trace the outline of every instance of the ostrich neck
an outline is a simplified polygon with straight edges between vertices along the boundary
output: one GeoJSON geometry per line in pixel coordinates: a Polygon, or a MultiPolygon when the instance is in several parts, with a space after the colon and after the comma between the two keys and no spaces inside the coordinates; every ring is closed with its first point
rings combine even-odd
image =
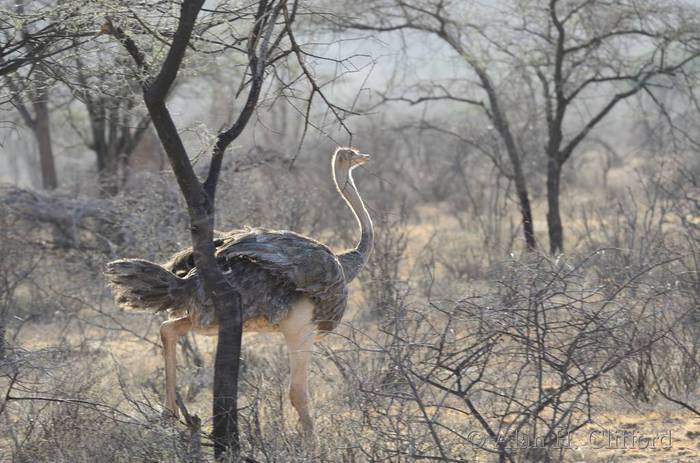
{"type": "Polygon", "coordinates": [[[338,190],[354,214],[360,228],[361,236],[359,241],[353,250],[346,254],[345,262],[341,254],[341,261],[344,265],[347,280],[352,280],[366,263],[373,246],[374,237],[374,233],[372,221],[361,197],[355,185],[351,170],[342,172],[335,170],[335,180],[338,190]],[[360,258],[346,259],[355,256],[360,258]]]}

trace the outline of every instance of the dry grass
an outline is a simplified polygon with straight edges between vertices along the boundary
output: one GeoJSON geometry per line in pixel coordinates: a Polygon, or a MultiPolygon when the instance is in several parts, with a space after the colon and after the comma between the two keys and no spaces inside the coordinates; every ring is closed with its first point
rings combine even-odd
{"type": "MultiPolygon", "coordinates": [[[[485,296],[497,282],[508,279],[508,254],[516,264],[521,259],[517,249],[485,249],[483,234],[465,226],[446,203],[422,203],[405,219],[397,213],[376,221],[385,241],[375,257],[398,259],[389,285],[377,272],[367,272],[353,285],[346,325],[318,343],[312,373],[312,391],[318,437],[315,449],[301,446],[294,413],[286,396],[288,367],[281,337],[270,333],[245,335],[240,402],[244,451],[261,461],[415,461],[422,455],[441,456],[436,447],[436,434],[446,456],[461,461],[495,461],[496,456],[462,439],[472,429],[484,433],[477,418],[458,399],[419,382],[417,375],[425,358],[416,348],[438,342],[433,333],[448,320],[434,308],[451,308],[466,296],[485,296]],[[403,235],[407,244],[405,250],[399,251],[403,235]],[[396,337],[397,325],[407,337],[396,337]]],[[[35,400],[4,400],[0,421],[0,461],[189,461],[187,426],[160,421],[159,415],[163,388],[163,369],[157,331],[160,319],[147,314],[124,314],[114,308],[98,272],[107,256],[91,249],[53,252],[41,262],[48,266],[64,261],[64,268],[41,266],[11,297],[14,320],[10,325],[10,365],[5,365],[0,378],[0,394],[17,373],[10,397],[31,397],[35,400]],[[39,398],[55,398],[65,402],[49,402],[39,398]]],[[[691,462],[700,452],[700,418],[653,395],[648,403],[633,398],[611,370],[592,385],[590,399],[591,422],[571,437],[576,445],[562,453],[564,461],[608,462],[615,461],[691,462]],[[588,433],[603,429],[647,435],[671,431],[672,448],[593,449],[585,441],[588,433]]],[[[198,367],[193,355],[179,352],[179,389],[190,412],[203,418],[203,433],[210,431],[213,338],[194,337],[189,342],[205,361],[198,367]]],[[[593,305],[606,300],[605,285],[620,284],[610,275],[626,275],[656,261],[642,262],[632,250],[601,259],[582,280],[594,294],[587,303],[593,305]]],[[[667,303],[681,314],[689,301],[673,288],[661,292],[671,276],[657,272],[626,296],[624,306],[639,311],[646,295],[656,309],[667,303]]],[[[573,204],[567,223],[567,244],[580,255],[591,249],[590,240],[600,240],[603,232],[588,230],[576,208],[601,202],[601,198],[582,198],[571,191],[566,199],[573,204]]],[[[148,236],[162,236],[172,223],[159,224],[160,217],[139,218],[143,234],[125,244],[130,256],[149,250],[148,236]]],[[[497,387],[518,379],[508,369],[519,362],[502,357],[484,371],[497,387]]],[[[273,218],[282,223],[291,219],[336,243],[348,240],[333,234],[331,225],[305,217],[273,218]]],[[[486,419],[495,423],[499,402],[484,389],[473,395],[486,419]]],[[[559,453],[513,452],[515,461],[557,461],[559,453]]],[[[159,242],[156,258],[174,248],[182,236],[159,242]]],[[[499,220],[504,237],[517,214],[511,209],[499,220]]],[[[630,179],[621,169],[608,176],[612,188],[630,179]]],[[[542,385],[544,391],[556,388],[558,377],[549,371],[542,385]]],[[[477,327],[473,320],[456,325],[465,337],[477,327]]],[[[678,227],[670,215],[661,227],[670,234],[678,227]]],[[[522,379],[522,398],[530,393],[532,376],[522,379]]],[[[553,294],[551,301],[560,304],[573,293],[553,294]]],[[[698,383],[684,397],[696,401],[698,383]]],[[[536,217],[543,217],[543,202],[535,203],[536,217]]],[[[586,410],[577,408],[573,414],[586,420],[586,410]]],[[[563,265],[577,265],[577,258],[572,255],[563,265]]],[[[615,210],[603,217],[613,225],[615,210]]],[[[250,211],[238,215],[252,217],[258,212],[250,211]]],[[[536,230],[543,231],[546,225],[538,221],[536,230]]],[[[683,274],[679,266],[667,269],[683,274]]],[[[669,363],[663,355],[655,361],[669,363]]]]}

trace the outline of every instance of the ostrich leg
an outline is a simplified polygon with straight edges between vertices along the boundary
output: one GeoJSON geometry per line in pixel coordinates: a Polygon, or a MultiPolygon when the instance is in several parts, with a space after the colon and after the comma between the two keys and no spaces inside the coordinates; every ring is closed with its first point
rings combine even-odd
{"type": "Polygon", "coordinates": [[[313,435],[313,422],[309,409],[308,372],[315,334],[315,326],[312,322],[313,304],[306,299],[301,301],[290,309],[289,316],[279,325],[284,335],[288,350],[290,366],[290,387],[289,392],[291,402],[298,414],[303,433],[307,437],[313,435]]]}
{"type": "Polygon", "coordinates": [[[166,321],[161,325],[160,331],[163,349],[165,364],[165,390],[166,394],[164,415],[169,416],[179,417],[179,413],[176,401],[176,347],[178,340],[190,330],[192,326],[191,320],[187,317],[183,317],[166,321]]]}

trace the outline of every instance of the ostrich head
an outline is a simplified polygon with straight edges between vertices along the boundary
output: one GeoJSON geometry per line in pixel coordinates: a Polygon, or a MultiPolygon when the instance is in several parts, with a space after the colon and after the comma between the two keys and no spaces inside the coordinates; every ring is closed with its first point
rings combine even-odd
{"type": "Polygon", "coordinates": [[[356,149],[348,147],[339,147],[334,154],[334,161],[333,163],[336,169],[350,170],[355,167],[363,164],[370,159],[370,155],[360,152],[356,149]]]}
{"type": "Polygon", "coordinates": [[[354,186],[350,172],[356,167],[364,164],[370,159],[370,155],[362,153],[356,149],[348,147],[340,147],[334,153],[332,162],[333,174],[335,180],[338,188],[341,192],[350,186],[354,186]]]}

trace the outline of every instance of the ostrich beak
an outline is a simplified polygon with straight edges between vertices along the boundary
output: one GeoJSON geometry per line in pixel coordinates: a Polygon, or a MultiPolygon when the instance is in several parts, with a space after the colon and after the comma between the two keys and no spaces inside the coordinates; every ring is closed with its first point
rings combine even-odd
{"type": "Polygon", "coordinates": [[[358,163],[359,165],[363,164],[371,159],[371,158],[370,154],[364,153],[358,153],[359,159],[358,158],[358,163]]]}

